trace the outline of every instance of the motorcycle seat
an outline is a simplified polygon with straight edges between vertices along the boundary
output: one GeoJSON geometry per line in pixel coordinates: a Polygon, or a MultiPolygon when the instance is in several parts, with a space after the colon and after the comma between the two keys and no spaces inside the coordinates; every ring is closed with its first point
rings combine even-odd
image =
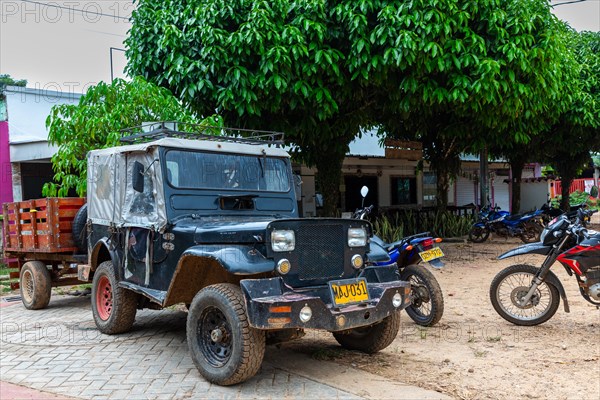
{"type": "Polygon", "coordinates": [[[507,218],[504,219],[508,221],[513,221],[521,219],[526,214],[516,214],[505,217],[507,218]]]}

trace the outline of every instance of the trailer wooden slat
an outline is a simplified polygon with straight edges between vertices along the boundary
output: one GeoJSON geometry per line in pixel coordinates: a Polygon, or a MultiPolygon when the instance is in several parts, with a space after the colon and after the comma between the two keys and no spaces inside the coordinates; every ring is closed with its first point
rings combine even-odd
{"type": "Polygon", "coordinates": [[[48,198],[3,204],[5,243],[5,251],[10,252],[49,253],[71,253],[77,250],[72,237],[72,222],[80,207],[85,203],[85,199],[77,198],[48,198]]]}

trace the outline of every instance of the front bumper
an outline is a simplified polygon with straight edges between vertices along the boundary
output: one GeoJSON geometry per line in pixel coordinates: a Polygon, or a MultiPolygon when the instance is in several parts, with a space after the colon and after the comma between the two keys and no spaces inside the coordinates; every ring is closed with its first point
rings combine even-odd
{"type": "Polygon", "coordinates": [[[328,286],[323,286],[293,289],[285,285],[281,277],[265,279],[247,279],[240,282],[246,303],[246,307],[250,325],[259,329],[306,328],[338,331],[370,325],[379,322],[390,315],[407,307],[410,303],[409,297],[410,287],[409,282],[397,280],[397,268],[394,263],[391,267],[371,267],[362,276],[366,277],[370,300],[364,303],[342,306],[334,306],[328,286]],[[304,323],[300,318],[300,310],[307,305],[312,311],[312,318],[304,323]],[[402,301],[399,307],[393,307],[392,298],[397,293],[401,295],[402,301]]]}

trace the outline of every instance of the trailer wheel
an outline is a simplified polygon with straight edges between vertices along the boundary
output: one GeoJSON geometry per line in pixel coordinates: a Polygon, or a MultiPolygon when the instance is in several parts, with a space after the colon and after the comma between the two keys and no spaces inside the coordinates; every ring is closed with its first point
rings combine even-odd
{"type": "Polygon", "coordinates": [[[24,264],[20,272],[20,292],[23,304],[28,309],[33,310],[46,308],[49,303],[51,295],[51,277],[50,272],[44,263],[40,261],[29,261],[24,264]]]}
{"type": "Polygon", "coordinates": [[[118,286],[118,283],[111,260],[101,263],[95,272],[92,287],[92,307],[93,317],[98,330],[105,334],[115,334],[127,332],[131,329],[135,320],[139,295],[129,290],[118,286]]]}

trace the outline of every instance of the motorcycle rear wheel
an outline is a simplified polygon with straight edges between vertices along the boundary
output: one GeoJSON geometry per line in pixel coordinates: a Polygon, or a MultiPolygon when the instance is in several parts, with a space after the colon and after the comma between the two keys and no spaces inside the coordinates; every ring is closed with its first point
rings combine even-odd
{"type": "Polygon", "coordinates": [[[435,325],[442,317],[444,309],[444,303],[442,291],[437,281],[432,273],[423,267],[418,265],[410,265],[400,272],[401,279],[410,282],[411,286],[410,299],[411,297],[411,303],[405,310],[412,320],[419,325],[427,327],[435,325]]]}
{"type": "Polygon", "coordinates": [[[532,243],[540,241],[540,236],[543,230],[543,226],[541,224],[534,221],[528,221],[524,226],[524,233],[520,236],[521,240],[525,243],[532,243]]]}
{"type": "Polygon", "coordinates": [[[516,325],[525,326],[531,326],[538,325],[547,321],[555,314],[559,306],[560,299],[558,289],[546,280],[540,284],[527,305],[521,306],[518,302],[528,291],[539,268],[524,263],[507,267],[498,273],[494,278],[490,287],[490,299],[495,310],[504,319],[516,325]]]}
{"type": "Polygon", "coordinates": [[[470,241],[476,243],[481,243],[485,242],[488,238],[490,234],[490,232],[487,228],[474,226],[470,231],[468,236],[470,241]]]}

